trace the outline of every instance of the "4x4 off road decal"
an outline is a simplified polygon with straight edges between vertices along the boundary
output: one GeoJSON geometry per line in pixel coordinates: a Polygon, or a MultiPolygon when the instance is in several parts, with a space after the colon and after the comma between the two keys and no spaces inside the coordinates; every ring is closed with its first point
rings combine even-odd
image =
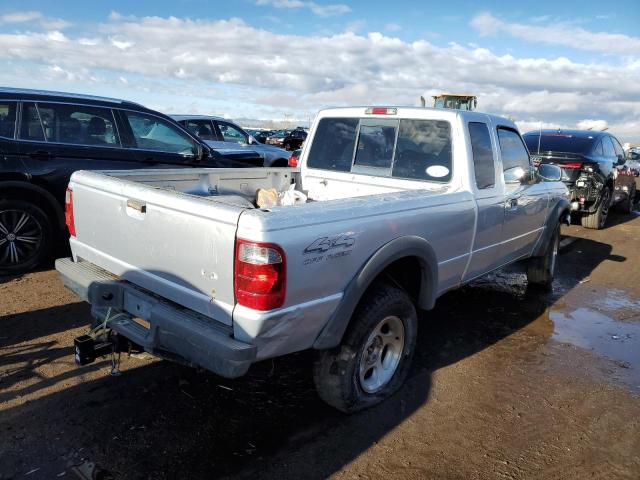
{"type": "Polygon", "coordinates": [[[326,259],[331,259],[346,256],[351,254],[353,245],[355,244],[355,239],[350,231],[349,233],[341,234],[333,236],[323,237],[318,238],[303,250],[303,255],[316,255],[310,258],[306,258],[302,264],[307,265],[320,262],[326,259]]]}

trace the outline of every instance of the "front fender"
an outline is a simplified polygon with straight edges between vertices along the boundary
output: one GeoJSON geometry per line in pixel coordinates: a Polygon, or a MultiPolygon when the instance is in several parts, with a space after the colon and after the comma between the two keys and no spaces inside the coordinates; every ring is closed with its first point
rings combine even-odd
{"type": "Polygon", "coordinates": [[[545,224],[545,228],[534,249],[532,256],[537,257],[544,255],[554,232],[557,224],[563,221],[563,216],[569,214],[570,210],[570,202],[565,198],[559,198],[554,206],[550,210],[545,224]]]}
{"type": "Polygon", "coordinates": [[[419,306],[424,309],[432,309],[436,299],[438,276],[438,267],[436,255],[432,247],[425,239],[415,236],[403,236],[390,241],[373,254],[357,273],[347,287],[339,305],[317,338],[313,345],[315,349],[326,349],[334,347],[340,343],[353,314],[362,297],[377,277],[392,263],[405,257],[415,257],[420,264],[422,274],[419,301],[419,306]]]}

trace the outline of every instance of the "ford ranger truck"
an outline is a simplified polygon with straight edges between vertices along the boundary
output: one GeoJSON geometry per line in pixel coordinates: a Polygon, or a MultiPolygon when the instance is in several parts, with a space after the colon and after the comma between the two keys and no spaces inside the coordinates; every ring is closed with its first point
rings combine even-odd
{"type": "Polygon", "coordinates": [[[68,186],[66,211],[72,257],[57,260],[56,267],[65,285],[91,304],[95,325],[89,334],[76,340],[77,361],[85,363],[125,341],[152,354],[202,368],[228,378],[243,376],[252,363],[306,349],[315,349],[314,378],[321,399],[347,413],[376,404],[391,395],[404,383],[416,345],[418,310],[431,310],[440,295],[511,263],[526,260],[529,284],[550,288],[556,268],[560,224],[567,219],[570,205],[557,165],[532,166],[524,142],[512,121],[478,112],[406,107],[356,107],[323,110],[318,114],[301,155],[300,168],[266,168],[75,172],[68,186]],[[257,208],[254,203],[258,189],[288,190],[293,185],[309,198],[305,204],[257,208]]]}

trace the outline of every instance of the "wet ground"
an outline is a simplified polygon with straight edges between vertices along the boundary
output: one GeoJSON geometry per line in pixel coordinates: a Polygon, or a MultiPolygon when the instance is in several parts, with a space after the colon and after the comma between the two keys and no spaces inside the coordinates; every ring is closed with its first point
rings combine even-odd
{"type": "Polygon", "coordinates": [[[109,364],[105,360],[84,368],[74,367],[71,346],[74,337],[84,333],[90,310],[62,287],[54,271],[45,270],[14,279],[0,280],[0,478],[90,478],[91,473],[117,479],[250,478],[564,478],[640,478],[640,215],[615,215],[606,230],[592,231],[574,225],[565,229],[559,276],[551,295],[527,290],[525,277],[516,270],[495,274],[441,298],[435,310],[422,315],[419,333],[419,348],[407,385],[390,400],[368,411],[346,417],[321,403],[314,391],[310,373],[310,354],[304,353],[255,365],[247,377],[232,381],[155,359],[123,357],[121,377],[108,376],[109,364]]]}

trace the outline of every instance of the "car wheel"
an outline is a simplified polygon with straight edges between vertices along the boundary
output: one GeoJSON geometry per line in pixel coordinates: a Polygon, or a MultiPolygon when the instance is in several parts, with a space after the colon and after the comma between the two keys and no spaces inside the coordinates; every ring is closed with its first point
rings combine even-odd
{"type": "Polygon", "coordinates": [[[623,213],[627,214],[632,212],[633,208],[634,199],[636,194],[636,188],[634,184],[628,193],[626,200],[618,205],[618,210],[623,213]]]}
{"type": "Polygon", "coordinates": [[[552,290],[552,285],[557,266],[557,259],[559,250],[560,236],[560,226],[558,223],[545,252],[543,256],[530,258],[527,265],[527,275],[528,285],[534,287],[538,287],[548,291],[552,290]]]}
{"type": "Polygon", "coordinates": [[[417,316],[415,308],[408,294],[398,288],[384,284],[378,284],[363,299],[353,317],[341,344],[334,349],[318,352],[314,365],[314,381],[319,395],[326,403],[346,413],[351,413],[374,405],[384,400],[397,391],[404,382],[408,373],[415,346],[417,331],[417,316]]]}
{"type": "Polygon", "coordinates": [[[608,215],[610,206],[611,194],[609,187],[605,187],[602,194],[602,198],[597,210],[590,214],[586,214],[581,217],[581,223],[583,227],[593,229],[600,229],[604,228],[608,215]]]}
{"type": "Polygon", "coordinates": [[[0,201],[0,274],[17,274],[24,273],[34,268],[47,258],[51,248],[52,232],[51,224],[45,213],[36,205],[21,200],[5,199],[0,201]]]}

